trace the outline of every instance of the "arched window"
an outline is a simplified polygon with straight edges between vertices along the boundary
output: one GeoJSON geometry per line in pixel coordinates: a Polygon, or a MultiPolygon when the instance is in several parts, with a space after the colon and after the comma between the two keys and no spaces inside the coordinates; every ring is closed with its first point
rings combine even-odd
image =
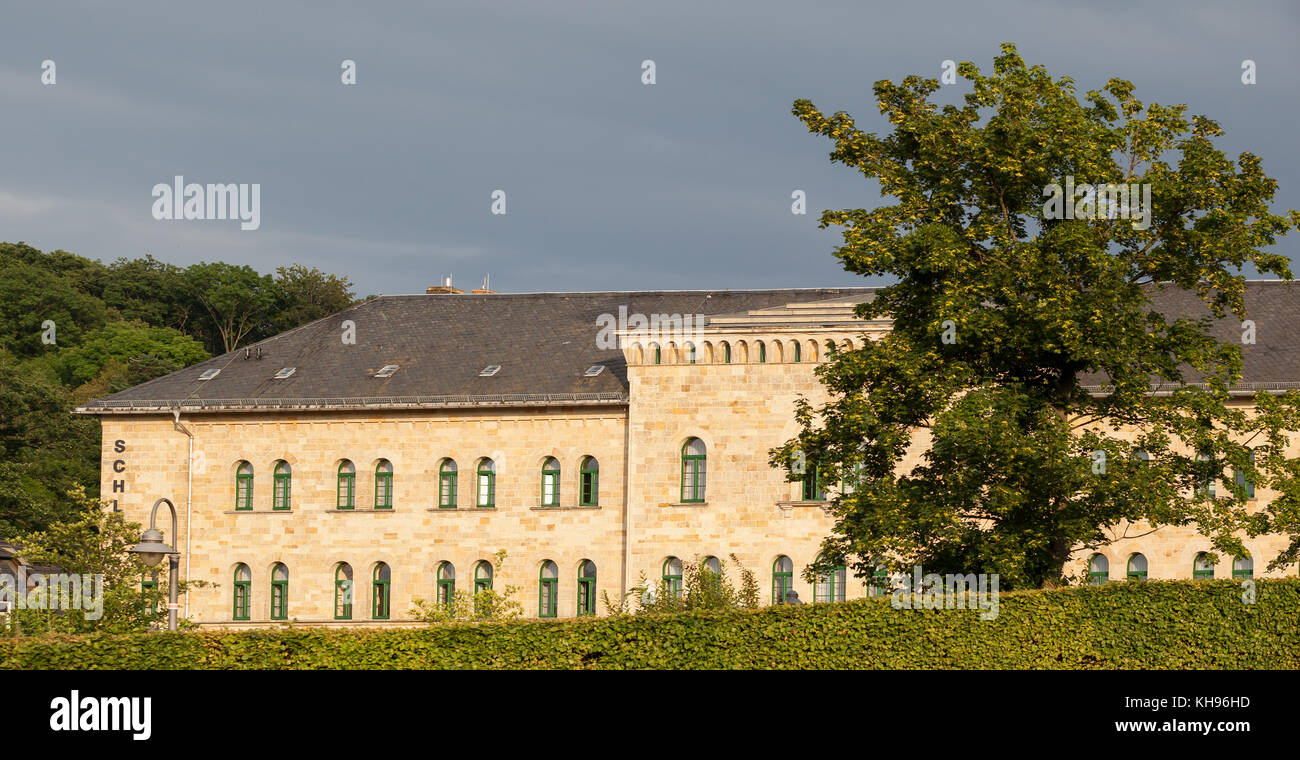
{"type": "Polygon", "coordinates": [[[1137,460],[1142,464],[1149,466],[1151,463],[1151,457],[1150,453],[1144,450],[1138,450],[1135,455],[1137,460]]]}
{"type": "Polygon", "coordinates": [[[381,562],[375,565],[372,575],[372,619],[379,620],[388,620],[390,615],[391,572],[389,566],[381,562]]]}
{"type": "Polygon", "coordinates": [[[289,510],[291,505],[291,469],[289,464],[282,460],[275,462],[273,480],[273,510],[289,510]]]}
{"type": "Polygon", "coordinates": [[[723,363],[731,364],[731,347],[728,341],[721,344],[722,350],[723,363]]]}
{"type": "Polygon", "coordinates": [[[681,501],[685,503],[690,502],[703,502],[705,498],[706,470],[706,449],[704,444],[699,438],[690,438],[682,445],[681,456],[682,471],[681,482],[681,501]]]}
{"type": "Polygon", "coordinates": [[[338,509],[348,510],[355,507],[355,465],[348,460],[343,460],[337,471],[337,498],[336,505],[338,509]]]}
{"type": "Polygon", "coordinates": [[[235,509],[240,511],[253,510],[253,467],[248,461],[240,461],[236,471],[236,482],[235,509]]]}
{"type": "Polygon", "coordinates": [[[692,364],[696,364],[696,348],[694,344],[690,342],[687,342],[684,347],[687,359],[687,363],[692,364]]]}
{"type": "Polygon", "coordinates": [[[478,478],[477,485],[477,506],[484,508],[495,507],[495,486],[496,466],[492,459],[485,458],[479,461],[477,473],[478,478]]]}
{"type": "Polygon", "coordinates": [[[1140,553],[1134,553],[1129,557],[1127,567],[1127,578],[1130,580],[1136,580],[1141,581],[1147,579],[1147,561],[1144,555],[1140,553]]]}
{"type": "Polygon", "coordinates": [[[439,508],[456,508],[457,479],[457,465],[453,459],[444,459],[440,466],[439,508]]]}
{"type": "Polygon", "coordinates": [[[444,561],[439,564],[437,572],[437,603],[445,608],[451,606],[455,598],[455,572],[454,565],[450,562],[444,561]]]}
{"type": "Polygon", "coordinates": [[[1099,554],[1094,554],[1089,561],[1089,578],[1092,585],[1100,585],[1108,581],[1109,577],[1109,566],[1107,558],[1103,555],[1099,554]]]}
{"type": "Polygon", "coordinates": [[[288,588],[289,577],[287,567],[282,563],[278,563],[272,568],[271,579],[271,589],[270,620],[287,620],[288,588]]]}
{"type": "Polygon", "coordinates": [[[353,603],[353,572],[351,566],[345,562],[341,562],[336,567],[334,576],[335,580],[334,615],[335,620],[351,620],[353,603]]]}
{"type": "Polygon", "coordinates": [[[597,575],[595,563],[588,560],[584,560],[580,563],[578,575],[578,603],[577,612],[578,616],[594,616],[596,612],[596,585],[597,575]]]}
{"type": "Polygon", "coordinates": [[[494,569],[491,563],[485,560],[481,560],[476,564],[475,571],[475,578],[474,591],[477,595],[480,591],[491,590],[493,586],[493,579],[494,569]]]}
{"type": "Polygon", "coordinates": [[[541,506],[559,506],[560,480],[561,469],[558,459],[550,457],[543,462],[542,469],[542,487],[541,506]]]}
{"type": "Polygon", "coordinates": [[[707,556],[701,564],[702,585],[715,590],[719,590],[722,585],[722,567],[721,562],[717,556],[707,556]]]}
{"type": "Polygon", "coordinates": [[[1232,571],[1234,579],[1248,579],[1253,578],[1253,559],[1248,555],[1234,558],[1232,571]]]}
{"type": "Polygon", "coordinates": [[[789,557],[783,555],[774,560],[772,571],[772,604],[785,604],[787,593],[793,589],[793,563],[789,557]]]}
{"type": "Polygon", "coordinates": [[[375,472],[375,509],[391,509],[393,505],[393,466],[390,461],[383,459],[377,464],[375,472]]]}
{"type": "Polygon", "coordinates": [[[657,344],[651,344],[652,360],[655,365],[661,364],[662,358],[661,347],[657,344]]]}
{"type": "Polygon", "coordinates": [[[758,363],[766,363],[766,348],[764,342],[758,340],[757,345],[758,363]]]}
{"type": "Polygon", "coordinates": [[[844,601],[846,597],[846,585],[847,577],[845,564],[841,563],[828,572],[818,576],[815,587],[814,602],[823,602],[844,601]]]}
{"type": "Polygon", "coordinates": [[[681,596],[682,586],[682,565],[680,560],[675,557],[668,557],[664,562],[662,568],[662,583],[663,593],[677,597],[681,596]]]}
{"type": "Polygon", "coordinates": [[[801,361],[801,345],[796,341],[793,345],[793,361],[797,363],[801,361]]]}
{"type": "Polygon", "coordinates": [[[553,561],[545,560],[542,564],[539,574],[539,618],[553,618],[557,616],[558,576],[558,566],[553,561]]]}
{"type": "Polygon", "coordinates": [[[1209,562],[1209,555],[1205,552],[1200,552],[1195,555],[1193,565],[1193,580],[1214,579],[1214,565],[1209,562]]]}
{"type": "Polygon", "coordinates": [[[238,621],[250,620],[251,571],[246,564],[241,563],[235,566],[233,577],[233,608],[232,619],[238,621]]]}
{"type": "Polygon", "coordinates": [[[581,461],[580,506],[597,506],[599,502],[599,465],[597,459],[591,456],[587,456],[581,461]]]}

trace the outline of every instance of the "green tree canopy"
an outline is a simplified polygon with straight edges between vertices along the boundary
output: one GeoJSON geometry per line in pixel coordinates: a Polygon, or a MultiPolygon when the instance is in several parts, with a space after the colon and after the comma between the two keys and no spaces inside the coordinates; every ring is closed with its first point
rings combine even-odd
{"type": "MultiPolygon", "coordinates": [[[[1223,130],[1205,116],[1185,117],[1186,107],[1140,103],[1130,82],[1115,79],[1080,100],[1069,77],[1054,79],[1040,66],[1028,67],[1008,43],[987,76],[967,61],[957,71],[971,85],[963,106],[934,104],[938,81],[910,75],[899,84],[877,81],[873,91],[894,132],[883,137],[861,131],[847,113],[825,116],[807,100],[797,100],[792,111],[811,131],[835,142],[831,158],[876,180],[889,202],[876,208],[825,211],[820,224],[845,228],[836,254],[849,272],[897,279],[857,311],[863,319],[892,319],[892,333],[855,351],[837,352],[818,372],[832,399],[825,405],[798,404],[799,437],[772,452],[773,465],[788,467],[798,450],[830,481],[860,471],[853,493],[834,498],[835,532],[825,542],[827,560],[847,559],[867,578],[878,562],[902,569],[919,563],[938,572],[999,572],[1004,588],[1056,582],[1075,548],[1107,542],[1106,528],[1125,520],[1197,527],[1221,551],[1241,553],[1240,536],[1280,530],[1300,535],[1298,463],[1285,457],[1289,431],[1300,430],[1300,396],[1257,394],[1255,414],[1230,401],[1229,389],[1241,376],[1241,348],[1218,343],[1209,333],[1210,315],[1245,317],[1243,266],[1290,279],[1287,259],[1266,249],[1300,222],[1269,211],[1276,184],[1249,152],[1232,161],[1213,145],[1223,130]],[[1064,219],[1048,205],[1053,184],[1148,186],[1151,200],[1149,225],[1122,215],[1138,211],[1143,195],[1126,207],[1095,203],[1064,219]],[[1152,288],[1190,290],[1205,306],[1204,319],[1173,318],[1152,308],[1152,288]],[[1233,471],[1280,494],[1262,509],[1250,508],[1233,471]],[[922,449],[915,468],[901,466],[914,439],[922,449]],[[1141,431],[1130,442],[1120,428],[1141,431]]],[[[1274,565],[1294,561],[1300,547],[1295,540],[1274,565]]]]}

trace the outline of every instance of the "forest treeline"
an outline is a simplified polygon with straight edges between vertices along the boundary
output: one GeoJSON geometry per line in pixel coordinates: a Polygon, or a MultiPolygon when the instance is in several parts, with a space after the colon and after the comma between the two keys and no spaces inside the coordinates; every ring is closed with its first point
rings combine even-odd
{"type": "Polygon", "coordinates": [[[54,521],[68,518],[76,506],[65,494],[80,483],[92,497],[99,495],[99,419],[70,413],[76,405],[135,385],[336,312],[356,302],[350,279],[296,264],[265,275],[248,266],[209,261],[182,267],[151,258],[119,259],[107,264],[61,250],[45,253],[23,243],[0,243],[0,538],[43,528],[54,521]]]}

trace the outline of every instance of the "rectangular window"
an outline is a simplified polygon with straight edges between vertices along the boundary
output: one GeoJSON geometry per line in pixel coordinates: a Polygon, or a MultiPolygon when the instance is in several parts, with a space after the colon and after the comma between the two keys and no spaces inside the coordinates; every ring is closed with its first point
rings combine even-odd
{"type": "Polygon", "coordinates": [[[251,510],[252,506],[253,480],[252,475],[237,475],[236,502],[235,509],[240,511],[251,510]]]}
{"type": "Polygon", "coordinates": [[[452,472],[443,472],[441,476],[439,496],[439,508],[456,508],[456,473],[452,472]]]}
{"type": "Polygon", "coordinates": [[[391,509],[393,505],[393,474],[381,472],[376,474],[375,501],[375,509],[391,509]]]}
{"type": "Polygon", "coordinates": [[[233,620],[240,621],[245,621],[249,619],[249,594],[251,581],[234,581],[234,599],[233,620]]]}

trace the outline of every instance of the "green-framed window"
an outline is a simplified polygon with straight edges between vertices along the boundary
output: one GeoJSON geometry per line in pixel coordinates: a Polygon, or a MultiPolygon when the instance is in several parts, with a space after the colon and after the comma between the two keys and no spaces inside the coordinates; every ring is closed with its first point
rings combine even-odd
{"type": "Polygon", "coordinates": [[[859,461],[849,466],[845,466],[842,470],[841,475],[840,491],[842,495],[846,495],[854,493],[861,484],[865,471],[865,462],[859,461]]]}
{"type": "Polygon", "coordinates": [[[455,461],[449,458],[443,460],[439,469],[439,508],[455,509],[457,501],[457,466],[455,461]]]}
{"type": "Polygon", "coordinates": [[[238,465],[236,471],[236,482],[235,509],[239,511],[253,510],[253,467],[248,461],[241,461],[238,465]]]}
{"type": "Polygon", "coordinates": [[[684,443],[681,450],[681,490],[680,497],[682,502],[703,502],[705,498],[706,472],[706,446],[699,438],[689,438],[684,443]]]}
{"type": "MultiPolygon", "coordinates": [[[[1234,474],[1237,485],[1244,490],[1247,499],[1251,499],[1255,498],[1255,484],[1252,480],[1248,479],[1245,471],[1236,468],[1234,474]]],[[[1252,465],[1255,463],[1255,454],[1252,450],[1249,454],[1249,458],[1252,465]]]]}
{"type": "Polygon", "coordinates": [[[353,613],[353,604],[354,584],[353,571],[349,563],[341,562],[336,565],[334,576],[335,581],[334,608],[334,620],[351,620],[353,613]]]}
{"type": "Polygon", "coordinates": [[[495,507],[495,488],[496,466],[492,459],[485,458],[479,461],[477,469],[477,506],[483,508],[495,507]]]}
{"type": "Polygon", "coordinates": [[[491,590],[493,586],[494,569],[492,564],[485,560],[480,560],[475,567],[475,572],[474,593],[477,594],[482,591],[491,590]]]}
{"type": "Polygon", "coordinates": [[[1147,560],[1143,554],[1139,553],[1133,553],[1129,558],[1127,564],[1126,576],[1128,580],[1143,581],[1147,579],[1148,575],[1148,569],[1147,560]]]}
{"type": "Polygon", "coordinates": [[[696,347],[693,343],[687,342],[684,347],[684,348],[688,364],[695,364],[697,359],[696,347]]]}
{"type": "Polygon", "coordinates": [[[1200,552],[1195,555],[1193,563],[1193,580],[1214,579],[1215,569],[1214,565],[1210,563],[1208,553],[1204,552],[1200,552]]]}
{"type": "Polygon", "coordinates": [[[680,597],[682,592],[682,562],[676,557],[669,557],[663,562],[661,576],[663,593],[676,597],[680,597]]]}
{"type": "Polygon", "coordinates": [[[251,571],[247,565],[240,563],[234,568],[232,589],[233,603],[232,619],[236,621],[245,621],[250,619],[251,571]]]}
{"type": "Polygon", "coordinates": [[[559,506],[561,466],[558,460],[554,457],[547,457],[542,464],[541,505],[550,507],[559,506]]]}
{"type": "Polygon", "coordinates": [[[723,342],[721,348],[722,346],[722,351],[723,363],[731,364],[731,347],[729,342],[723,342]]]}
{"type": "Polygon", "coordinates": [[[845,601],[846,597],[847,576],[846,567],[843,563],[839,563],[832,570],[818,576],[814,590],[814,602],[822,602],[845,601]]]}
{"type": "Polygon", "coordinates": [[[652,344],[651,348],[653,353],[653,362],[656,366],[662,363],[662,356],[661,347],[657,344],[652,344]]]}
{"type": "Polygon", "coordinates": [[[758,340],[757,344],[758,360],[759,363],[766,363],[766,347],[764,342],[758,340]]]}
{"type": "Polygon", "coordinates": [[[278,563],[273,566],[271,574],[270,619],[275,620],[286,620],[288,616],[288,605],[289,577],[287,566],[282,563],[278,563]]]}
{"type": "Polygon", "coordinates": [[[579,566],[577,585],[577,616],[594,616],[596,611],[597,569],[595,563],[589,560],[583,560],[579,566]]]}
{"type": "Polygon", "coordinates": [[[1215,498],[1215,485],[1217,479],[1213,470],[1214,464],[1213,457],[1208,453],[1202,453],[1197,456],[1198,467],[1201,469],[1197,476],[1194,492],[1197,497],[1215,498]]]}
{"type": "Polygon", "coordinates": [[[337,509],[346,510],[355,509],[355,466],[350,460],[344,460],[340,463],[337,473],[337,499],[336,503],[337,509]]]}
{"type": "Polygon", "coordinates": [[[712,555],[705,557],[701,564],[703,583],[718,591],[721,587],[723,578],[722,573],[722,563],[718,557],[712,555]]]}
{"type": "Polygon", "coordinates": [[[801,344],[796,341],[793,345],[793,361],[797,363],[801,362],[802,357],[801,354],[801,344]]]}
{"type": "Polygon", "coordinates": [[[372,619],[379,620],[388,620],[391,613],[391,572],[389,566],[385,563],[381,562],[376,564],[372,573],[372,619]]]}
{"type": "Polygon", "coordinates": [[[556,618],[558,608],[558,567],[554,561],[546,560],[542,563],[539,573],[539,602],[538,615],[542,618],[556,618]]]}
{"type": "Polygon", "coordinates": [[[868,596],[882,596],[888,594],[888,590],[889,582],[887,569],[882,565],[878,565],[873,569],[871,580],[868,587],[868,596]]]}
{"type": "Polygon", "coordinates": [[[811,462],[808,466],[803,476],[801,493],[803,501],[826,501],[826,492],[820,474],[817,462],[811,462]]]}
{"type": "Polygon", "coordinates": [[[273,510],[289,510],[291,506],[291,467],[286,461],[280,460],[275,463],[273,470],[273,510]]]}
{"type": "Polygon", "coordinates": [[[599,502],[599,464],[597,458],[590,456],[586,456],[581,460],[580,469],[580,506],[597,506],[599,502]]]}
{"type": "Polygon", "coordinates": [[[793,589],[793,561],[787,556],[781,555],[774,561],[772,569],[772,604],[785,604],[787,593],[793,589]]]}
{"type": "Polygon", "coordinates": [[[439,564],[437,572],[437,603],[445,608],[449,608],[453,604],[455,597],[455,569],[453,564],[447,560],[439,564]]]}
{"type": "Polygon", "coordinates": [[[375,473],[375,492],[374,509],[392,509],[394,498],[394,471],[392,463],[384,458],[377,463],[375,473]]]}
{"type": "Polygon", "coordinates": [[[1101,585],[1105,583],[1109,580],[1109,564],[1108,560],[1105,556],[1098,553],[1093,555],[1090,559],[1088,565],[1088,570],[1089,580],[1092,585],[1101,585]]]}
{"type": "Polygon", "coordinates": [[[1248,579],[1253,578],[1253,560],[1249,555],[1235,557],[1233,561],[1232,573],[1234,579],[1248,579]]]}
{"type": "Polygon", "coordinates": [[[152,598],[152,592],[158,588],[158,573],[155,569],[148,578],[142,577],[141,590],[142,596],[142,600],[147,603],[145,607],[149,614],[157,614],[158,610],[157,598],[152,598]]]}

